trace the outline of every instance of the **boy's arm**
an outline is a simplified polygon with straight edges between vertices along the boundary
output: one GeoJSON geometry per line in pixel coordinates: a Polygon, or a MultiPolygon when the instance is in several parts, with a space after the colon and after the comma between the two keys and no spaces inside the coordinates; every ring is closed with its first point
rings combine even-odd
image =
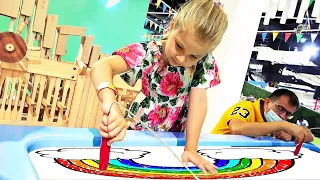
{"type": "Polygon", "coordinates": [[[199,139],[203,123],[204,122],[207,110],[207,104],[206,89],[202,88],[192,88],[190,94],[189,100],[188,117],[186,124],[186,142],[185,149],[192,150],[197,150],[198,144],[199,139]]]}
{"type": "Polygon", "coordinates": [[[227,123],[229,127],[231,134],[237,135],[254,136],[264,136],[268,134],[271,134],[275,132],[283,131],[297,138],[296,142],[303,142],[301,141],[308,142],[313,141],[313,136],[310,130],[301,127],[286,121],[274,122],[256,122],[256,118],[255,114],[256,112],[253,107],[250,103],[244,102],[237,104],[228,109],[226,115],[229,120],[227,123]]]}
{"type": "MultiPolygon", "coordinates": [[[[256,136],[264,136],[268,134],[272,134],[274,132],[281,131],[285,131],[285,133],[292,132],[292,128],[293,129],[295,129],[300,126],[298,126],[289,122],[285,121],[277,122],[244,122],[238,119],[233,119],[229,121],[229,126],[231,133],[235,135],[256,136]],[[298,127],[293,127],[296,126],[298,127]]],[[[309,142],[314,141],[314,137],[309,129],[305,128],[304,127],[303,135],[300,134],[299,136],[303,137],[305,138],[300,141],[309,142]]],[[[288,133],[293,136],[293,134],[291,133],[292,134],[288,133]]]]}
{"type": "Polygon", "coordinates": [[[245,101],[242,102],[237,104],[229,108],[225,117],[230,120],[226,123],[229,127],[230,133],[234,135],[256,136],[264,136],[268,134],[271,134],[278,131],[284,130],[285,126],[286,126],[284,122],[256,122],[256,112],[252,103],[245,101]]]}
{"type": "Polygon", "coordinates": [[[231,119],[229,122],[229,126],[231,134],[237,135],[254,136],[262,136],[273,133],[274,132],[285,130],[285,123],[288,123],[286,122],[245,122],[238,119],[231,119]]]}

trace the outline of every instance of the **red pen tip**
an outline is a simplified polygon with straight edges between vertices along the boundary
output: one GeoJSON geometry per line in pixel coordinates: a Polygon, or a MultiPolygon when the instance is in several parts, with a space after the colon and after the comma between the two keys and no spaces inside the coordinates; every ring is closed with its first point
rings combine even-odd
{"type": "Polygon", "coordinates": [[[111,147],[107,145],[107,143],[109,140],[110,139],[102,138],[102,140],[100,148],[100,156],[99,169],[105,171],[108,167],[110,155],[110,151],[111,147]]]}
{"type": "Polygon", "coordinates": [[[296,157],[299,153],[303,143],[301,143],[297,145],[295,151],[294,150],[294,154],[296,157]]]}

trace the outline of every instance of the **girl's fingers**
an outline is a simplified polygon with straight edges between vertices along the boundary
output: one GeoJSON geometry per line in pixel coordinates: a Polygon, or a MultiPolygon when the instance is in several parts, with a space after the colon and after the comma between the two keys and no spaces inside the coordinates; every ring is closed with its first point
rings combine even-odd
{"type": "Polygon", "coordinates": [[[122,129],[120,133],[114,138],[110,140],[110,144],[114,143],[112,142],[122,141],[124,138],[126,134],[127,129],[125,128],[123,129],[122,129]]]}

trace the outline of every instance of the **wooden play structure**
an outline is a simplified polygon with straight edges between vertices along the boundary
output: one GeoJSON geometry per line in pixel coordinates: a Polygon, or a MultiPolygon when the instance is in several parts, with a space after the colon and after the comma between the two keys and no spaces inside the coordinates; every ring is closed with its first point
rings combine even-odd
{"type": "MultiPolygon", "coordinates": [[[[94,36],[90,35],[86,35],[86,29],[81,27],[58,25],[58,15],[47,14],[49,0],[0,0],[0,14],[10,19],[7,32],[0,32],[0,69],[1,73],[0,80],[0,124],[12,124],[46,126],[79,127],[98,127],[102,116],[101,106],[90,78],[90,68],[93,63],[107,55],[102,53],[99,45],[94,45],[94,36]],[[63,60],[64,56],[67,52],[67,44],[69,36],[80,36],[79,51],[75,57],[75,61],[71,63],[63,60]]],[[[114,83],[119,92],[118,101],[128,107],[141,88],[141,81],[134,87],[129,86],[118,76],[114,76],[114,83]]]]}

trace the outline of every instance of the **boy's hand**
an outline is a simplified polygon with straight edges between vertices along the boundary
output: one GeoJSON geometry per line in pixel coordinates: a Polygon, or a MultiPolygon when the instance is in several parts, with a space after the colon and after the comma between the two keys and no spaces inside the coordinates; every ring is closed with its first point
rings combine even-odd
{"type": "Polygon", "coordinates": [[[279,132],[272,133],[274,134],[272,135],[278,139],[282,139],[281,140],[287,141],[287,142],[292,140],[292,136],[289,134],[283,131],[279,131],[279,132]]]}
{"type": "Polygon", "coordinates": [[[288,122],[285,123],[287,123],[285,127],[285,131],[295,137],[295,143],[297,144],[312,141],[313,137],[313,136],[310,130],[301,126],[296,125],[288,122]]]}
{"type": "Polygon", "coordinates": [[[188,166],[188,162],[191,162],[199,168],[200,168],[203,173],[206,173],[208,169],[212,174],[217,174],[217,167],[213,164],[203,158],[194,150],[185,150],[182,155],[182,162],[187,166],[188,166]]]}

